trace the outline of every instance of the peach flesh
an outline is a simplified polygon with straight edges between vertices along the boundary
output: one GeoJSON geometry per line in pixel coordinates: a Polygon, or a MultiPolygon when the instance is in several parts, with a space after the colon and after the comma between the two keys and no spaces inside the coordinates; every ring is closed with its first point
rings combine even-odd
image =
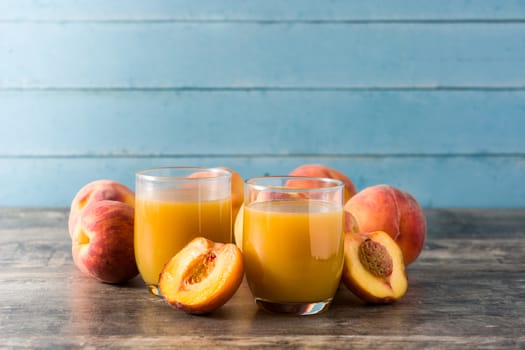
{"type": "Polygon", "coordinates": [[[366,188],[358,193],[345,204],[345,232],[360,232],[364,233],[381,230],[387,232],[402,249],[405,265],[408,265],[416,260],[423,248],[426,236],[426,219],[423,210],[413,196],[406,192],[388,185],[377,185],[366,188]]]}
{"type": "Polygon", "coordinates": [[[244,268],[242,254],[239,248],[233,244],[216,243],[202,237],[197,237],[189,243],[166,264],[159,278],[159,289],[164,299],[172,306],[191,314],[207,314],[217,309],[226,303],[235,293],[239,287],[244,277],[244,268]]]}
{"type": "Polygon", "coordinates": [[[364,301],[370,303],[382,304],[391,303],[403,296],[406,292],[408,285],[402,253],[395,241],[385,231],[376,231],[366,234],[349,232],[345,234],[344,248],[345,246],[344,264],[342,277],[342,281],[347,288],[364,301]],[[363,263],[359,255],[363,246],[368,240],[383,248],[374,253],[387,254],[384,256],[371,256],[372,260],[385,262],[384,267],[388,265],[388,271],[375,270],[375,268],[363,263]]]}

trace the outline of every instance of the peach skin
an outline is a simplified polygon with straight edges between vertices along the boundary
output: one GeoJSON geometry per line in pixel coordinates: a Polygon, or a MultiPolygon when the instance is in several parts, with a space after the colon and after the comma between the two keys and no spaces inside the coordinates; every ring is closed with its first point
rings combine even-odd
{"type": "Polygon", "coordinates": [[[124,282],[134,277],[138,274],[134,253],[134,208],[126,203],[110,200],[101,200],[89,204],[83,211],[72,235],[72,256],[77,267],[86,274],[106,283],[119,283],[124,282]]]}
{"type": "MultiPolygon", "coordinates": [[[[345,185],[344,194],[344,203],[346,203],[352,196],[356,194],[356,189],[353,183],[350,178],[338,170],[321,164],[305,164],[296,168],[289,173],[290,176],[296,176],[317,177],[330,178],[342,181],[345,185]]],[[[293,183],[290,183],[290,186],[295,187],[300,187],[307,184],[302,182],[299,180],[294,180],[293,183]]],[[[309,184],[311,187],[311,182],[309,184]]]]}
{"type": "Polygon", "coordinates": [[[135,198],[133,191],[126,186],[118,182],[110,180],[96,180],[87,184],[80,189],[75,196],[71,204],[68,222],[68,228],[71,238],[72,236],[79,217],[84,208],[88,206],[91,203],[103,200],[113,200],[122,202],[134,207],[135,198]]]}
{"type": "Polygon", "coordinates": [[[403,254],[405,265],[409,265],[416,260],[423,248],[426,237],[426,219],[422,209],[414,197],[404,191],[388,185],[376,185],[364,189],[351,198],[344,206],[345,216],[345,232],[359,232],[364,233],[381,230],[387,232],[398,244],[403,254]]]}

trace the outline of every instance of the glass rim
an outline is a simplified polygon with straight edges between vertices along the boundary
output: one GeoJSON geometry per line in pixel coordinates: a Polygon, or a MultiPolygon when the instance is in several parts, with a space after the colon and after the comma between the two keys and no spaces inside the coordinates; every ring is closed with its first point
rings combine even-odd
{"type": "Polygon", "coordinates": [[[252,189],[259,191],[288,192],[330,192],[335,190],[344,189],[344,182],[336,179],[324,177],[298,176],[283,175],[283,176],[275,175],[277,176],[261,176],[249,178],[245,180],[245,184],[252,189]],[[332,186],[326,187],[297,188],[292,187],[288,187],[273,185],[264,185],[253,183],[256,181],[265,179],[272,180],[272,179],[276,180],[280,179],[285,180],[301,180],[314,181],[332,184],[332,186]]]}
{"type": "Polygon", "coordinates": [[[137,179],[138,178],[151,181],[202,181],[222,178],[227,177],[231,178],[231,172],[225,169],[217,167],[182,166],[165,166],[163,167],[151,167],[138,170],[135,174],[137,179]],[[195,177],[193,178],[185,176],[160,175],[160,173],[164,171],[180,171],[209,172],[218,175],[216,176],[211,176],[195,177]]]}

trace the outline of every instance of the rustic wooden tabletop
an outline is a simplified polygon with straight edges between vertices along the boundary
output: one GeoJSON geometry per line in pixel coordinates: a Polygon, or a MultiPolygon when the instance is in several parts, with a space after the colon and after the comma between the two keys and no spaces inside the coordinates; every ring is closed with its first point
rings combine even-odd
{"type": "Polygon", "coordinates": [[[525,209],[497,210],[438,209],[426,210],[429,231],[425,250],[417,261],[408,267],[409,288],[406,295],[394,304],[377,306],[363,304],[343,287],[337,293],[335,302],[327,312],[316,316],[292,317],[265,313],[256,308],[245,282],[228,304],[209,316],[193,316],[171,308],[161,300],[147,293],[139,277],[122,286],[103,284],[81,274],[72,262],[67,224],[68,210],[0,208],[0,348],[42,348],[99,347],[140,348],[200,348],[208,346],[216,348],[255,347],[302,348],[341,348],[364,349],[392,348],[415,349],[428,348],[525,349],[525,209]]]}

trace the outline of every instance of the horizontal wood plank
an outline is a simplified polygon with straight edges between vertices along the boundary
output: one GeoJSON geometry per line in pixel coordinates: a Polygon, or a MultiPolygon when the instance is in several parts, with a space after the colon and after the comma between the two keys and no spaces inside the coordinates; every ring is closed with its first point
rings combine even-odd
{"type": "MultiPolygon", "coordinates": [[[[478,238],[470,247],[474,249],[482,249],[479,239],[493,239],[496,231],[498,238],[518,239],[525,236],[525,217],[524,208],[428,208],[424,210],[428,222],[427,235],[433,239],[444,239],[452,237],[462,239],[469,239],[478,238]]],[[[49,208],[37,207],[33,208],[7,207],[0,208],[0,221],[1,225],[0,242],[10,233],[17,232],[23,232],[28,235],[33,234],[38,231],[46,230],[46,238],[63,239],[66,235],[67,225],[63,224],[68,220],[69,206],[61,208],[49,208]]],[[[446,247],[433,244],[427,244],[424,255],[426,259],[432,257],[427,251],[433,251],[433,256],[440,255],[444,258],[443,249],[466,249],[457,241],[447,243],[446,247]]],[[[487,251],[493,261],[498,260],[503,254],[514,254],[516,249],[524,248],[507,246],[506,251],[487,251]]],[[[499,259],[499,263],[514,264],[508,255],[504,260],[499,259]]],[[[17,263],[14,258],[6,258],[7,254],[1,256],[12,265],[17,263]]],[[[446,255],[447,259],[459,258],[457,255],[446,255]]],[[[25,257],[22,253],[18,252],[19,259],[25,257]]],[[[61,259],[55,262],[65,264],[61,259]]],[[[474,256],[474,258],[482,259],[484,257],[474,256]]],[[[518,253],[515,257],[524,257],[518,253]]],[[[42,265],[40,260],[35,263],[42,265]]],[[[64,257],[63,253],[57,255],[64,257]]]]}
{"type": "Polygon", "coordinates": [[[7,157],[67,156],[76,157],[111,156],[158,157],[205,156],[312,155],[329,156],[418,155],[523,155],[525,151],[525,117],[525,91],[254,91],[120,91],[115,92],[77,91],[0,91],[0,123],[6,127],[0,128],[0,156],[7,157]]]}
{"type": "Polygon", "coordinates": [[[275,347],[285,349],[309,348],[360,349],[411,349],[434,348],[459,349],[521,349],[525,344],[523,329],[525,325],[523,276],[525,272],[524,210],[427,210],[430,232],[425,247],[418,260],[407,268],[409,287],[403,298],[389,305],[369,305],[360,301],[341,284],[332,305],[325,313],[311,317],[287,317],[263,312],[257,309],[246,283],[242,283],[233,298],[214,313],[203,316],[193,316],[169,307],[163,300],[148,294],[139,276],[124,285],[112,285],[99,282],[83,274],[75,267],[71,255],[71,244],[67,229],[67,209],[49,210],[18,208],[0,208],[0,281],[4,287],[0,289],[0,326],[3,348],[57,348],[86,347],[153,348],[170,349],[175,347],[228,349],[275,347]],[[517,234],[503,237],[496,236],[499,231],[507,229],[517,234]],[[490,219],[506,220],[495,225],[490,219]]]}
{"type": "MultiPolygon", "coordinates": [[[[478,208],[474,209],[468,208],[449,208],[431,209],[425,210],[425,216],[430,224],[427,228],[428,237],[439,238],[450,237],[471,239],[475,237],[487,238],[489,239],[494,238],[497,233],[497,238],[515,238],[525,235],[525,215],[523,206],[519,208],[512,209],[508,208],[490,208],[482,209],[478,208]]],[[[501,250],[500,252],[494,252],[493,259],[498,259],[498,255],[502,254],[501,250]]],[[[437,246],[430,247],[427,249],[436,250],[444,248],[437,246]]],[[[455,255],[449,255],[449,258],[454,258],[455,255]]],[[[508,252],[515,248],[509,247],[508,252]]],[[[456,249],[465,248],[456,246],[456,249]]]]}
{"type": "Polygon", "coordinates": [[[127,0],[124,7],[122,1],[114,0],[82,0],[72,1],[50,0],[0,0],[0,20],[152,20],[272,20],[277,21],[300,20],[455,20],[512,20],[525,18],[525,8],[520,0],[508,0],[504,1],[494,0],[473,1],[463,0],[422,1],[414,0],[373,1],[319,0],[306,1],[298,0],[288,0],[284,2],[277,0],[258,1],[226,0],[221,1],[207,0],[194,1],[190,0],[127,0]]]}
{"type": "Polygon", "coordinates": [[[438,87],[475,88],[525,88],[525,75],[516,73],[525,71],[525,44],[522,39],[525,28],[525,22],[484,24],[480,23],[380,23],[376,24],[344,23],[170,23],[20,23],[2,22],[0,26],[0,89],[95,88],[213,88],[327,89],[350,88],[434,88],[438,87]]]}
{"type": "Polygon", "coordinates": [[[481,157],[475,156],[407,157],[365,157],[277,156],[241,157],[153,157],[133,158],[97,157],[85,158],[81,157],[49,158],[0,158],[0,177],[6,185],[0,192],[0,206],[69,206],[73,197],[82,186],[95,179],[108,178],[122,182],[134,189],[134,175],[137,170],[150,167],[195,165],[200,166],[227,166],[239,172],[243,178],[264,175],[280,175],[289,173],[295,167],[304,163],[322,163],[344,171],[354,182],[358,189],[377,184],[386,183],[403,189],[414,195],[422,206],[430,208],[453,206],[458,207],[525,207],[525,187],[520,185],[524,182],[525,166],[525,156],[515,156],[481,157]]]}
{"type": "Polygon", "coordinates": [[[87,344],[93,347],[113,347],[117,343],[119,348],[132,349],[138,345],[158,349],[172,349],[173,345],[167,343],[176,343],[178,347],[192,348],[196,349],[211,346],[215,349],[255,348],[276,347],[281,349],[314,348],[348,349],[349,345],[353,350],[366,349],[383,349],[402,348],[406,350],[417,350],[423,348],[441,348],[461,350],[470,347],[474,344],[479,348],[488,349],[519,349],[525,342],[525,337],[521,336],[514,337],[486,335],[477,337],[451,336],[400,336],[396,337],[391,335],[384,336],[348,335],[334,336],[304,335],[296,336],[290,335],[246,337],[242,336],[220,335],[214,336],[214,344],[209,343],[209,337],[203,336],[190,336],[178,334],[176,340],[168,335],[160,335],[149,338],[139,337],[131,335],[105,336],[101,338],[95,338],[88,336],[71,336],[66,339],[53,336],[33,336],[29,337],[11,336],[4,342],[6,347],[23,347],[34,348],[45,344],[52,348],[62,348],[81,347],[87,344]]]}
{"type": "Polygon", "coordinates": [[[132,172],[141,167],[168,164],[230,165],[246,176],[283,173],[304,162],[326,162],[348,172],[360,187],[379,182],[393,183],[414,192],[425,206],[525,206],[524,181],[525,121],[525,52],[525,7],[522,1],[416,0],[371,1],[321,0],[304,1],[178,0],[121,0],[0,0],[0,124],[0,176],[12,185],[0,189],[0,205],[66,205],[79,185],[98,177],[112,177],[132,185],[132,172]],[[57,172],[65,179],[57,187],[57,172]]]}

